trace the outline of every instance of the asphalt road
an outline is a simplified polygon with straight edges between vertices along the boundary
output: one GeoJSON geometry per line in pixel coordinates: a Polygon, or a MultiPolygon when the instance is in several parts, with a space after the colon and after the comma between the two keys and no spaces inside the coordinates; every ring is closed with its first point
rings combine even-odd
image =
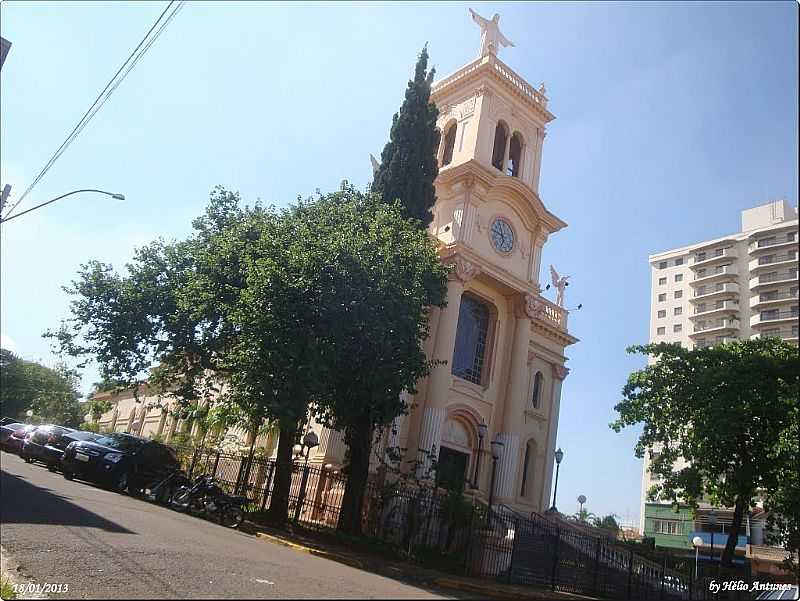
{"type": "Polygon", "coordinates": [[[76,481],[71,482],[41,466],[25,464],[18,456],[2,452],[0,458],[0,543],[29,577],[40,583],[69,583],[69,594],[51,594],[51,598],[100,598],[105,599],[150,598],[449,598],[446,593],[427,590],[283,547],[188,515],[76,481]]]}

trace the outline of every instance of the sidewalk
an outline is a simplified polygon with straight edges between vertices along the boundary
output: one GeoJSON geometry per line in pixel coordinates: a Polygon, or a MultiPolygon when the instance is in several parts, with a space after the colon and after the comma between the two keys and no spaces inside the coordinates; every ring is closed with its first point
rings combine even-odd
{"type": "Polygon", "coordinates": [[[246,521],[242,526],[242,530],[264,540],[291,548],[298,552],[306,553],[344,564],[354,568],[422,586],[458,591],[495,599],[513,599],[523,601],[564,601],[593,598],[580,595],[533,588],[529,586],[503,584],[493,581],[463,576],[458,576],[427,568],[417,564],[384,558],[349,549],[344,545],[321,540],[311,533],[282,530],[246,521]]]}

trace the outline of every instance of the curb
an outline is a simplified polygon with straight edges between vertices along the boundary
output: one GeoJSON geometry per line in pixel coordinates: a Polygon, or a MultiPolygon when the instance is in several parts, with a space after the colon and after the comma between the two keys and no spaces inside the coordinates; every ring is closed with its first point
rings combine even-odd
{"type": "Polygon", "coordinates": [[[296,551],[301,552],[347,565],[359,569],[364,569],[364,565],[361,561],[354,558],[348,557],[302,545],[288,541],[279,537],[261,532],[256,532],[255,537],[290,548],[296,551]]]}
{"type": "Polygon", "coordinates": [[[437,578],[432,583],[442,588],[462,591],[476,593],[489,597],[499,599],[513,599],[526,600],[538,598],[529,594],[512,592],[508,591],[505,592],[497,590],[488,586],[484,586],[447,578],[437,578]]]}

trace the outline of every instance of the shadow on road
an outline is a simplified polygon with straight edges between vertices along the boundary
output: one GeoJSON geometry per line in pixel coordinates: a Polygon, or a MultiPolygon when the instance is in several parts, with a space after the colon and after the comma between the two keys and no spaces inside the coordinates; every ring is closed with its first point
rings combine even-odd
{"type": "Polygon", "coordinates": [[[134,533],[125,528],[77,505],[46,488],[35,486],[19,476],[0,470],[0,523],[6,524],[15,523],[61,525],[96,528],[116,533],[134,533]]]}

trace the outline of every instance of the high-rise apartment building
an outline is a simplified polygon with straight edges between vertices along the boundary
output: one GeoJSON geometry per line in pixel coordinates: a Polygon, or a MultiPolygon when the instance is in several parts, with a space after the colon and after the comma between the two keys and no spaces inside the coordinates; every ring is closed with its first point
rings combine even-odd
{"type": "MultiPolygon", "coordinates": [[[[777,336],[795,344],[798,340],[798,208],[790,206],[784,199],[741,211],[741,232],[649,256],[651,280],[650,343],[677,342],[688,348],[700,348],[737,339],[777,336]]],[[[675,532],[685,528],[680,519],[671,524],[660,515],[658,505],[647,502],[647,491],[656,483],[649,471],[649,458],[646,453],[643,469],[640,525],[644,534],[676,534],[689,547],[688,532],[675,532]]]]}

